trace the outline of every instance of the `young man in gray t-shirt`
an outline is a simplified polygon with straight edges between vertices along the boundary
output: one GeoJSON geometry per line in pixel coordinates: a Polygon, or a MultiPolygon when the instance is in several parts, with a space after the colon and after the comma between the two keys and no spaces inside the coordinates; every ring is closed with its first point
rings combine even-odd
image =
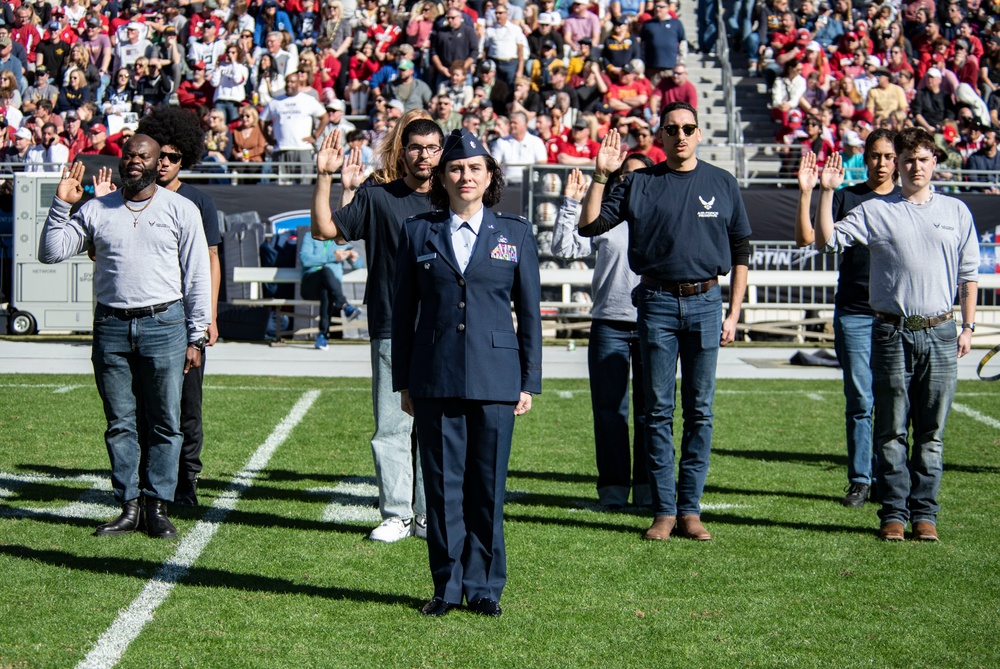
{"type": "Polygon", "coordinates": [[[943,433],[957,384],[957,358],[968,354],[975,325],[979,258],[978,238],[969,209],[960,201],[931,191],[931,181],[936,161],[932,136],[920,128],[908,128],[897,135],[894,142],[902,188],[900,193],[862,203],[835,224],[832,213],[833,194],[845,177],[839,154],[830,157],[822,173],[816,245],[831,253],[858,244],[870,248],[870,304],[875,313],[872,335],[872,364],[875,412],[874,445],[879,449],[878,494],[881,540],[903,541],[907,521],[911,521],[914,540],[936,541],[937,496],[942,472],[943,433]],[[961,333],[957,335],[953,307],[957,287],[962,317],[961,333]],[[908,422],[913,426],[913,447],[907,443],[908,422]]]}

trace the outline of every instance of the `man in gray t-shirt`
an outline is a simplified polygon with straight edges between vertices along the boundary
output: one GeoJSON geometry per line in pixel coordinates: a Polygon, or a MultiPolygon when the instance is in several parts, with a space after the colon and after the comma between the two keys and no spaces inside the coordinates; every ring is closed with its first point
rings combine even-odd
{"type": "Polygon", "coordinates": [[[931,180],[936,163],[933,138],[923,129],[911,128],[900,132],[893,141],[903,188],[899,194],[867,201],[849,212],[842,221],[833,222],[832,210],[833,194],[845,177],[839,153],[829,159],[822,173],[816,245],[828,253],[859,244],[870,248],[870,304],[875,313],[872,335],[872,365],[875,413],[873,442],[879,453],[877,492],[880,503],[881,540],[903,541],[907,521],[911,522],[914,540],[936,541],[937,496],[942,474],[943,433],[957,384],[957,358],[968,354],[975,325],[979,258],[978,238],[969,209],[960,201],[931,191],[931,180]],[[956,334],[953,308],[957,288],[962,318],[961,334],[956,334]],[[908,447],[908,424],[912,424],[913,445],[908,447]]]}

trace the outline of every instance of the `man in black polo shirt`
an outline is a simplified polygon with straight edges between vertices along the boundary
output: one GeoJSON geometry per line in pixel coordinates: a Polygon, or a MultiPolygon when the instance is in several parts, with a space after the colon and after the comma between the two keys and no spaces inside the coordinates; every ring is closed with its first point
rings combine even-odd
{"type": "Polygon", "coordinates": [[[627,152],[616,129],[607,134],[598,153],[593,180],[584,199],[579,227],[582,236],[600,235],[626,220],[629,227],[629,265],[642,278],[632,295],[637,309],[641,353],[645,362],[644,379],[646,398],[646,443],[654,517],[653,525],[643,535],[645,539],[666,540],[676,526],[676,534],[698,540],[712,539],[700,520],[700,502],[707,476],[713,424],[713,406],[718,348],[733,341],[747,281],[750,227],[737,182],[729,173],[695,158],[701,136],[696,111],[688,103],[676,102],[664,106],[659,136],[668,159],[664,163],[629,174],[604,198],[608,176],[622,165],[627,152]],[[678,476],[675,483],[673,431],[677,360],[679,356],[682,370],[681,394],[684,425],[678,476]],[[729,309],[724,320],[718,277],[731,271],[729,309]]]}

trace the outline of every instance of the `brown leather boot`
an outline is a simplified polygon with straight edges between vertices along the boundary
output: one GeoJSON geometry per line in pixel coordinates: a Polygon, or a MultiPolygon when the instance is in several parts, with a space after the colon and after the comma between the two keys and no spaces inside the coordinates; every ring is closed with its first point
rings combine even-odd
{"type": "Polygon", "coordinates": [[[680,536],[691,539],[701,541],[710,541],[712,537],[700,520],[700,515],[680,515],[678,519],[677,534],[680,536]]]}
{"type": "Polygon", "coordinates": [[[643,539],[652,540],[669,540],[671,532],[675,526],[676,516],[655,516],[652,525],[643,535],[643,539]]]}
{"type": "Polygon", "coordinates": [[[918,521],[913,523],[913,534],[912,532],[913,539],[923,541],[939,541],[935,524],[929,521],[918,521]]]}
{"type": "Polygon", "coordinates": [[[891,521],[882,525],[879,532],[879,538],[884,541],[904,541],[904,526],[901,522],[891,521]]]}

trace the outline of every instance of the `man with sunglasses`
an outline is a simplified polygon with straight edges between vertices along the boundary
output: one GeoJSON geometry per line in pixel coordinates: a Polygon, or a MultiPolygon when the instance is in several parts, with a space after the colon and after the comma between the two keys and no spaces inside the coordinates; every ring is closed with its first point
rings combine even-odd
{"type": "MultiPolygon", "coordinates": [[[[137,132],[152,137],[160,146],[156,183],[160,187],[182,196],[193,203],[201,214],[201,221],[208,248],[211,285],[211,324],[208,328],[205,346],[213,346],[218,337],[218,298],[221,281],[221,267],[218,250],[222,240],[218,222],[218,212],[213,200],[197,189],[179,179],[181,169],[189,169],[200,161],[204,148],[204,135],[197,117],[193,112],[178,107],[158,106],[141,119],[137,132]]],[[[180,424],[183,435],[174,503],[183,506],[197,506],[197,480],[202,468],[201,454],[204,441],[202,421],[202,391],[206,354],[203,348],[200,367],[192,370],[185,376],[182,390],[180,424]]]]}
{"type": "Polygon", "coordinates": [[[671,533],[697,540],[712,539],[700,520],[700,501],[707,477],[712,435],[716,365],[719,347],[733,342],[747,280],[751,230],[737,182],[732,175],[695,157],[701,136],[696,110],[684,102],[675,102],[664,106],[659,134],[667,158],[664,163],[631,173],[605,197],[605,188],[609,175],[621,166],[626,156],[617,130],[610,131],[599,150],[593,179],[581,206],[580,235],[600,235],[626,220],[629,226],[629,261],[631,269],[642,278],[632,297],[637,308],[641,355],[645,361],[644,384],[646,399],[646,446],[655,521],[642,537],[653,540],[669,540],[671,533]],[[678,357],[682,372],[681,391],[684,425],[678,476],[674,471],[673,421],[678,357]],[[729,306],[724,320],[718,276],[731,272],[729,306]]]}

